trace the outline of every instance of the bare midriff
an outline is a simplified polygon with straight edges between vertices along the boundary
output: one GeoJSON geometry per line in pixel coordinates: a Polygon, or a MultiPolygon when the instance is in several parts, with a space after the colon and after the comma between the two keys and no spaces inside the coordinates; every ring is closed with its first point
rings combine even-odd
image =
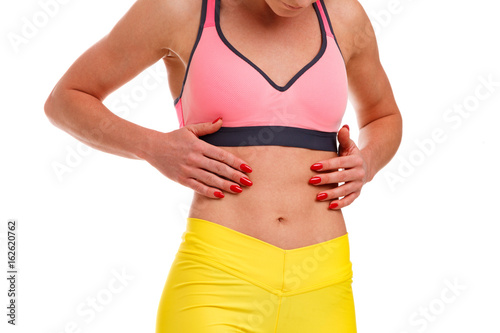
{"type": "Polygon", "coordinates": [[[316,200],[316,195],[322,191],[334,188],[338,184],[313,185],[308,183],[310,178],[329,171],[318,172],[310,169],[311,165],[322,160],[339,156],[334,152],[282,146],[245,146],[243,147],[220,147],[246,161],[253,171],[246,176],[254,183],[250,186],[241,185],[242,193],[223,192],[226,197],[218,199],[209,198],[195,192],[188,217],[203,219],[219,224],[261,240],[283,249],[292,249],[311,245],[329,240],[343,235],[347,233],[342,211],[329,209],[329,204],[333,199],[321,201],[316,200]]]}

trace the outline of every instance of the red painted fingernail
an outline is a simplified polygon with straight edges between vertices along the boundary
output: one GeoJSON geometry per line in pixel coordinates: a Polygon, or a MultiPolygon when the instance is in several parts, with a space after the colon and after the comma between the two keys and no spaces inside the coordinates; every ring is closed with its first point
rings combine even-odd
{"type": "Polygon", "coordinates": [[[245,177],[242,177],[241,176],[240,181],[243,185],[250,186],[253,184],[251,180],[245,177]]]}
{"type": "Polygon", "coordinates": [[[321,178],[319,177],[312,177],[309,181],[310,184],[317,184],[321,182],[321,178]]]}
{"type": "Polygon", "coordinates": [[[237,185],[232,185],[231,184],[230,189],[235,192],[241,193],[242,191],[241,187],[240,187],[237,185]]]}
{"type": "Polygon", "coordinates": [[[326,193],[321,193],[317,195],[317,200],[323,200],[327,198],[328,196],[328,194],[326,193]]]}
{"type": "Polygon", "coordinates": [[[224,198],[224,194],[223,193],[219,191],[215,191],[214,194],[216,197],[220,198],[224,198]]]}
{"type": "Polygon", "coordinates": [[[220,119],[222,119],[222,117],[218,117],[217,119],[212,122],[212,124],[214,124],[220,119]]]}
{"type": "Polygon", "coordinates": [[[350,129],[348,125],[346,124],[342,127],[346,127],[348,130],[349,132],[350,129]]]}
{"type": "Polygon", "coordinates": [[[338,207],[338,203],[331,203],[329,206],[330,209],[333,209],[338,207]]]}
{"type": "Polygon", "coordinates": [[[240,167],[241,170],[245,172],[251,173],[252,171],[251,167],[246,164],[241,164],[240,167]]]}
{"type": "Polygon", "coordinates": [[[316,163],[311,166],[311,170],[319,170],[323,168],[323,167],[322,163],[316,163]]]}

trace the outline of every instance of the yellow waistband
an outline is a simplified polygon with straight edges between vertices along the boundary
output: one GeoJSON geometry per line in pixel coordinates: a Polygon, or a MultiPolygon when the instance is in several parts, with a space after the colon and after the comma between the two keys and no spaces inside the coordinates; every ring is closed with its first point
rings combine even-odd
{"type": "Polygon", "coordinates": [[[213,222],[197,218],[187,218],[186,230],[182,235],[182,242],[177,255],[204,262],[248,281],[279,295],[287,294],[288,295],[302,293],[347,280],[352,278],[352,266],[350,260],[348,234],[323,242],[303,247],[287,250],[283,249],[261,240],[213,222]]]}

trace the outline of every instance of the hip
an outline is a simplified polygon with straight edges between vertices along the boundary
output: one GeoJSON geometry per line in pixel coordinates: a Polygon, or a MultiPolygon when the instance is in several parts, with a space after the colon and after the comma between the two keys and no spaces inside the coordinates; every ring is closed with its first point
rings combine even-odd
{"type": "Polygon", "coordinates": [[[348,235],[313,245],[289,250],[285,250],[207,220],[188,218],[186,229],[163,290],[157,314],[157,333],[178,332],[234,332],[257,333],[274,332],[279,333],[312,332],[356,332],[355,313],[351,286],[353,273],[350,259],[348,235]]]}

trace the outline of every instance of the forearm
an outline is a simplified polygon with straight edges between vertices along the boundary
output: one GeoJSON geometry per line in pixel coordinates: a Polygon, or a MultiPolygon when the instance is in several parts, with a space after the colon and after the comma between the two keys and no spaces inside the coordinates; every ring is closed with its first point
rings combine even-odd
{"type": "Polygon", "coordinates": [[[101,151],[132,159],[144,159],[154,137],[160,132],[137,125],[118,116],[113,113],[97,98],[89,94],[75,90],[66,89],[57,93],[52,93],[45,104],[45,112],[51,123],[74,137],[85,144],[101,151]]]}
{"type": "Polygon", "coordinates": [[[396,153],[401,141],[402,135],[402,119],[400,113],[398,112],[375,120],[360,129],[358,141],[358,146],[368,166],[366,182],[371,181],[374,177],[393,157],[396,153]]]}

